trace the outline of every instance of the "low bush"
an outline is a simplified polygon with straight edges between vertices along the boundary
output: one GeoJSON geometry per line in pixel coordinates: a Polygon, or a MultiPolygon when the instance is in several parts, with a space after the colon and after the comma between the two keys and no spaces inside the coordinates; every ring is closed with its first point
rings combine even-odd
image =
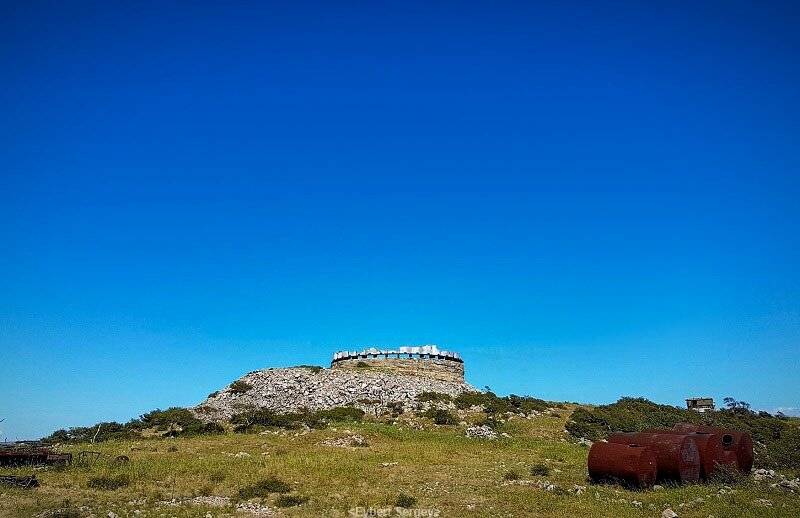
{"type": "Polygon", "coordinates": [[[323,370],[323,366],[305,365],[300,365],[299,368],[303,368],[309,370],[310,370],[314,373],[318,373],[323,370]]]}
{"type": "Polygon", "coordinates": [[[504,480],[511,481],[518,480],[521,478],[520,477],[519,473],[513,470],[511,470],[504,473],[504,480]]]}
{"type": "Polygon", "coordinates": [[[124,425],[117,422],[103,422],[87,427],[73,427],[68,430],[62,429],[58,430],[42,440],[52,443],[66,443],[97,442],[102,442],[110,440],[116,440],[135,439],[140,437],[139,430],[129,423],[124,425]]]}
{"type": "Polygon", "coordinates": [[[280,414],[268,409],[253,409],[235,415],[230,419],[230,423],[235,425],[234,432],[241,433],[259,431],[265,427],[276,427],[292,429],[299,428],[304,421],[303,415],[295,413],[286,413],[280,414]]]}
{"type": "Polygon", "coordinates": [[[252,385],[246,382],[240,380],[235,382],[229,386],[230,391],[234,393],[243,393],[247,392],[253,388],[252,385]]]}
{"type": "Polygon", "coordinates": [[[550,473],[550,468],[545,464],[540,463],[535,465],[531,469],[531,474],[535,476],[548,476],[550,473]]]}
{"type": "Polygon", "coordinates": [[[735,468],[729,465],[715,463],[715,468],[711,478],[712,481],[716,483],[728,485],[740,485],[749,482],[749,477],[735,468]]]}
{"type": "Polygon", "coordinates": [[[328,410],[323,410],[316,412],[316,415],[321,418],[329,421],[342,422],[360,422],[366,413],[362,410],[357,408],[347,407],[336,407],[328,410]]]}
{"type": "Polygon", "coordinates": [[[460,394],[454,400],[456,407],[460,409],[467,409],[474,406],[479,406],[483,407],[484,411],[490,414],[519,413],[528,414],[535,411],[542,412],[551,407],[558,406],[557,404],[550,403],[543,400],[527,396],[508,395],[510,396],[500,397],[490,391],[484,392],[465,392],[460,394]]]}
{"type": "Polygon", "coordinates": [[[121,487],[128,486],[130,482],[129,477],[125,474],[121,474],[113,476],[104,475],[92,477],[87,481],[87,487],[92,489],[111,490],[115,490],[121,487]]]}
{"type": "Polygon", "coordinates": [[[489,400],[488,393],[478,392],[461,392],[453,401],[458,409],[468,409],[474,406],[484,406],[489,400]]]}
{"type": "Polygon", "coordinates": [[[297,495],[281,495],[275,500],[275,505],[282,508],[298,506],[308,501],[309,499],[308,497],[297,495]]]}
{"type": "Polygon", "coordinates": [[[238,496],[240,499],[245,500],[252,498],[265,498],[274,493],[289,493],[293,488],[287,483],[273,476],[271,476],[239,489],[238,496]]]}
{"type": "Polygon", "coordinates": [[[403,414],[405,410],[402,402],[391,402],[386,405],[388,410],[392,417],[398,417],[403,414]]]}
{"type": "Polygon", "coordinates": [[[431,409],[426,411],[418,413],[417,416],[432,419],[436,425],[454,425],[458,422],[456,418],[453,414],[448,411],[440,409],[431,409]]]}
{"type": "Polygon", "coordinates": [[[416,503],[416,499],[412,496],[402,493],[400,493],[395,501],[395,507],[409,508],[413,507],[416,503]]]}
{"type": "Polygon", "coordinates": [[[314,412],[277,413],[267,409],[251,409],[235,415],[230,419],[230,423],[234,425],[234,433],[257,433],[269,427],[275,427],[289,429],[298,429],[304,425],[316,429],[325,428],[329,422],[360,422],[366,413],[358,408],[348,407],[336,407],[331,409],[314,412]]]}
{"type": "Polygon", "coordinates": [[[421,402],[442,402],[444,403],[452,401],[452,397],[450,395],[443,393],[431,391],[425,391],[417,395],[416,401],[421,402]]]}

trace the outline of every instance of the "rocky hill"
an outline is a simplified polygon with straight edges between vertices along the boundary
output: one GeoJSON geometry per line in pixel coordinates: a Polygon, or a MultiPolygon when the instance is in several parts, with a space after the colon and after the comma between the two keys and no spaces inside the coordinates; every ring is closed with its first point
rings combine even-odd
{"type": "Polygon", "coordinates": [[[265,408],[280,413],[307,409],[313,411],[348,406],[353,406],[370,413],[385,409],[392,403],[408,404],[423,392],[437,392],[455,396],[466,391],[477,391],[474,387],[463,381],[449,381],[436,379],[422,375],[402,374],[376,368],[350,369],[326,369],[318,367],[294,367],[290,368],[274,368],[251,372],[225,388],[212,394],[202,403],[193,409],[199,417],[212,420],[227,419],[247,408],[265,408]]]}

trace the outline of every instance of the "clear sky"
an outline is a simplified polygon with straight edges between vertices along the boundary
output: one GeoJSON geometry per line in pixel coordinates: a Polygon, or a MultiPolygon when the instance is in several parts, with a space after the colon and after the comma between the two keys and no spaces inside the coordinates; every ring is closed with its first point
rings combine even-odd
{"type": "Polygon", "coordinates": [[[333,350],[430,342],[464,355],[469,382],[495,391],[598,404],[633,395],[676,405],[691,396],[735,397],[769,410],[800,408],[800,8],[798,2],[434,2],[16,2],[4,1],[0,6],[0,413],[2,436],[23,439],[101,420],[126,420],[157,407],[193,405],[248,371],[269,367],[328,363],[333,350]]]}

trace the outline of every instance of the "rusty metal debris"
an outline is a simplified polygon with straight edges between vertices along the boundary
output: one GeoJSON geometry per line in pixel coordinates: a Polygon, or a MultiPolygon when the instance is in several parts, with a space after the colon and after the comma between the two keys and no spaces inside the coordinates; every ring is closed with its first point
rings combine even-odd
{"type": "Polygon", "coordinates": [[[35,475],[25,476],[20,476],[0,475],[0,485],[7,486],[12,486],[26,489],[38,487],[40,485],[35,475]]]}
{"type": "Polygon", "coordinates": [[[723,466],[727,465],[749,473],[753,462],[752,440],[749,434],[736,430],[685,423],[678,423],[672,430],[648,429],[641,432],[613,433],[606,442],[595,443],[590,450],[588,462],[590,478],[596,482],[610,480],[643,487],[653,485],[654,481],[696,482],[701,478],[708,480],[723,466]]]}
{"type": "Polygon", "coordinates": [[[724,446],[729,444],[733,440],[731,434],[723,434],[704,432],[693,432],[687,433],[674,430],[656,429],[646,429],[642,433],[655,433],[681,435],[685,436],[694,441],[696,445],[700,456],[701,478],[707,480],[711,478],[719,466],[726,465],[736,468],[736,461],[726,454],[724,446]]]}
{"type": "Polygon", "coordinates": [[[0,465],[46,464],[70,464],[72,461],[72,455],[68,453],[60,453],[54,449],[52,445],[38,441],[17,441],[0,443],[0,465]]]}
{"type": "Polygon", "coordinates": [[[651,448],[647,446],[609,443],[605,442],[598,442],[593,444],[590,450],[588,460],[588,468],[590,477],[594,482],[613,481],[611,482],[621,481],[629,485],[640,487],[650,487],[655,483],[657,475],[657,467],[656,458],[651,448]]]}
{"type": "Polygon", "coordinates": [[[727,453],[728,462],[732,463],[734,458],[739,471],[749,474],[752,468],[754,456],[752,439],[749,433],[731,429],[693,424],[694,423],[678,423],[673,428],[673,430],[686,433],[696,432],[717,433],[715,434],[729,435],[731,439],[724,444],[723,448],[727,453]]]}
{"type": "Polygon", "coordinates": [[[623,444],[636,444],[651,447],[656,458],[658,479],[682,482],[698,482],[700,475],[700,456],[695,442],[683,435],[652,433],[615,433],[607,440],[612,443],[623,444]]]}

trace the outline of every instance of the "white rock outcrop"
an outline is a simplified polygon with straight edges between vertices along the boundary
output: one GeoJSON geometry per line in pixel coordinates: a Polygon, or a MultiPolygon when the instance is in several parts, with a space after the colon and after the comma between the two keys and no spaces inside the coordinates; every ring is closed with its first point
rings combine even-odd
{"type": "Polygon", "coordinates": [[[400,374],[376,369],[314,369],[305,367],[267,369],[248,373],[233,384],[211,395],[202,403],[193,409],[200,418],[212,420],[226,419],[248,408],[265,408],[279,413],[290,412],[306,409],[312,411],[351,406],[370,412],[387,409],[390,403],[400,403],[407,407],[416,404],[416,397],[423,392],[437,392],[447,394],[454,397],[463,392],[477,390],[466,382],[437,380],[423,375],[400,374]]]}

